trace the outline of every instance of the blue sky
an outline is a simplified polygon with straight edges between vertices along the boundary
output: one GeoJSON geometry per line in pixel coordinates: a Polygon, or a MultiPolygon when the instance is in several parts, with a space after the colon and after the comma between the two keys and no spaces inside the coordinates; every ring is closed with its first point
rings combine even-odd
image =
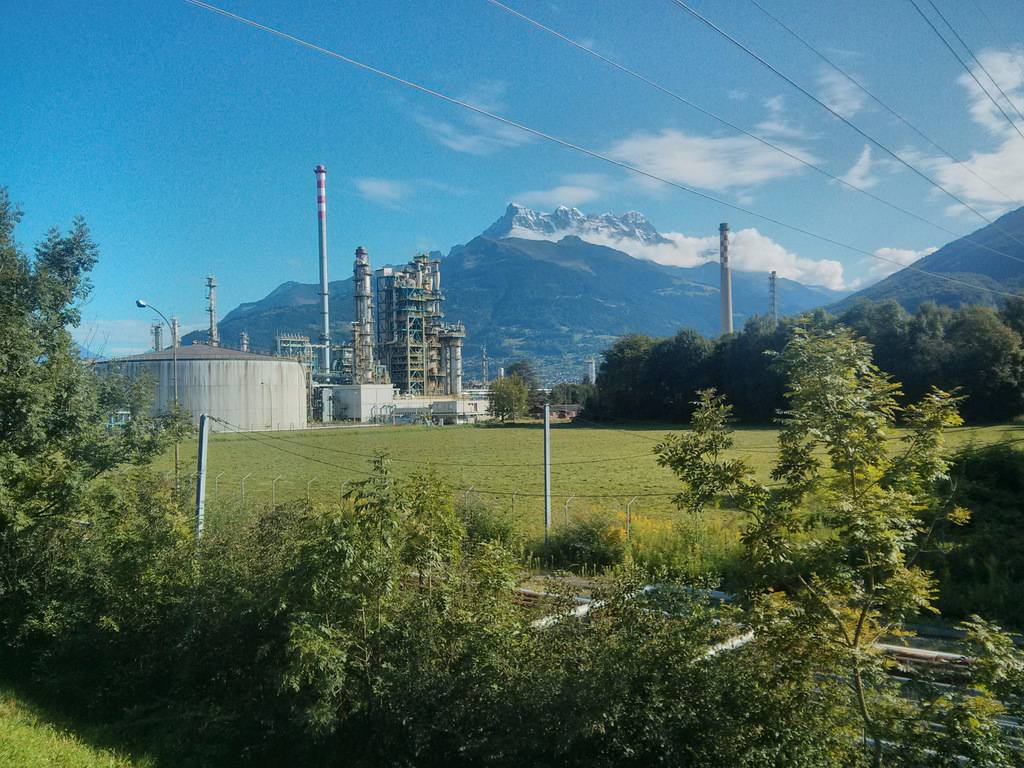
{"type": "MultiPolygon", "coordinates": [[[[317,280],[314,165],[327,165],[332,279],[348,275],[355,246],[366,245],[375,263],[404,261],[421,249],[447,249],[478,234],[514,200],[547,211],[561,202],[591,212],[639,210],[679,245],[675,252],[642,256],[689,264],[724,220],[736,231],[738,268],[771,269],[808,282],[850,287],[879,278],[885,265],[515,132],[313,52],[182,2],[5,3],[4,92],[0,121],[0,181],[25,210],[18,238],[30,248],[51,225],[66,227],[77,213],[85,216],[103,253],[79,338],[111,354],[146,347],[149,317],[132,306],[137,294],[192,326],[203,324],[205,274],[217,274],[221,312],[261,297],[282,282],[317,280]]],[[[951,237],[836,185],[480,0],[440,2],[285,2],[224,0],[222,7],[723,198],[875,253],[906,262],[951,237]]],[[[508,0],[508,4],[700,104],[949,229],[966,234],[984,223],[885,157],[858,135],[666,0],[529,2],[508,0]]],[[[997,113],[907,2],[761,1],[1012,199],[1024,200],[1024,142],[997,113]]],[[[694,6],[991,217],[1012,206],[860,95],[746,1],[694,0],[694,6]]],[[[1011,97],[1024,109],[1024,17],[1016,0],[977,0],[998,26],[998,35],[971,2],[936,1],[1011,97]]]]}

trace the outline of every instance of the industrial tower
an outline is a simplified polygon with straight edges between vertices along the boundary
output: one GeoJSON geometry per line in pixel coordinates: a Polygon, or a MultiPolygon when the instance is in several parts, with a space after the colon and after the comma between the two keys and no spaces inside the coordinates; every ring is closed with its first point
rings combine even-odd
{"type": "Polygon", "coordinates": [[[387,267],[375,271],[377,303],[376,348],[381,365],[389,378],[404,394],[427,396],[462,394],[462,357],[465,329],[461,323],[445,324],[442,307],[440,260],[431,261],[426,254],[420,254],[409,264],[399,269],[387,267]]]}
{"type": "Polygon", "coordinates": [[[353,273],[355,319],[352,326],[353,368],[353,382],[357,384],[368,384],[374,382],[374,347],[371,286],[371,270],[368,254],[365,248],[360,246],[356,249],[353,273]]]}
{"type": "Polygon", "coordinates": [[[206,278],[208,306],[207,311],[209,315],[209,336],[208,345],[215,347],[219,346],[219,334],[217,318],[216,301],[216,291],[217,285],[215,277],[211,275],[206,278]]]}
{"type": "Polygon", "coordinates": [[[731,268],[729,258],[729,223],[720,223],[720,335],[727,335],[733,333],[733,313],[731,275],[731,268]]]}

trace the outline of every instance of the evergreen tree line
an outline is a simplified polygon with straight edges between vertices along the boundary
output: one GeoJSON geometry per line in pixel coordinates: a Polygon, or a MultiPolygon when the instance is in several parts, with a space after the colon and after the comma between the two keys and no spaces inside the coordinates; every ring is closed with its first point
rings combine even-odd
{"type": "MultiPolygon", "coordinates": [[[[1011,298],[997,311],[986,307],[966,306],[955,309],[924,302],[913,315],[892,300],[880,303],[860,302],[837,316],[818,310],[808,319],[823,328],[844,325],[872,344],[874,361],[903,384],[904,403],[920,398],[933,385],[965,396],[960,411],[969,422],[1009,421],[1024,412],[1024,298],[1011,298]]],[[[590,417],[688,422],[697,391],[711,387],[726,395],[739,419],[753,423],[768,423],[784,406],[785,379],[775,360],[793,336],[794,328],[809,318],[786,318],[777,323],[755,316],[739,332],[712,341],[691,330],[682,330],[672,337],[657,339],[641,335],[624,336],[606,351],[598,375],[597,394],[586,401],[590,417]]]]}

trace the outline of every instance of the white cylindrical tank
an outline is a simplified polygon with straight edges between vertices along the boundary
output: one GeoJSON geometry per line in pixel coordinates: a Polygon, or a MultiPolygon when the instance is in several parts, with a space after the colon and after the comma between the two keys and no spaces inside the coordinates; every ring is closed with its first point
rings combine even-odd
{"type": "MultiPolygon", "coordinates": [[[[245,431],[299,429],[306,428],[306,383],[302,365],[294,360],[243,352],[227,348],[195,345],[176,349],[179,404],[191,414],[193,422],[197,423],[202,412],[235,426],[229,427],[214,421],[213,428],[218,431],[230,431],[235,428],[245,431]]],[[[153,409],[157,413],[169,411],[174,401],[174,373],[173,350],[169,349],[98,363],[106,369],[119,368],[132,377],[147,374],[153,378],[155,386],[153,409]]]]}

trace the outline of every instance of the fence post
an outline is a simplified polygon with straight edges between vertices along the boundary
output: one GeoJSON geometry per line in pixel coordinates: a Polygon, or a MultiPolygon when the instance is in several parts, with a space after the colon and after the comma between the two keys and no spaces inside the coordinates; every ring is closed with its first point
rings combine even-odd
{"type": "Polygon", "coordinates": [[[248,473],[242,478],[240,483],[241,487],[241,505],[244,510],[245,498],[245,481],[254,473],[248,473]]]}
{"type": "Polygon", "coordinates": [[[306,497],[307,503],[310,499],[310,489],[312,484],[318,482],[318,478],[315,477],[306,483],[306,497]]]}
{"type": "Polygon", "coordinates": [[[209,420],[207,414],[200,414],[197,465],[197,472],[193,476],[196,480],[195,485],[196,499],[195,503],[196,521],[195,535],[197,548],[203,535],[204,523],[208,444],[209,420]]]}
{"type": "Polygon", "coordinates": [[[474,490],[475,486],[470,486],[466,491],[463,497],[463,504],[468,504],[468,499],[473,490],[474,490]]]}
{"type": "Polygon", "coordinates": [[[631,533],[631,510],[632,504],[639,498],[634,496],[626,505],[626,536],[627,540],[630,539],[631,533]]]}
{"type": "Polygon", "coordinates": [[[215,485],[214,494],[216,498],[219,498],[219,479],[226,473],[223,471],[218,473],[215,477],[215,485]]]}
{"type": "Polygon", "coordinates": [[[566,500],[564,505],[563,514],[563,524],[567,525],[568,521],[568,511],[569,503],[576,497],[571,495],[566,500]]]}
{"type": "Polygon", "coordinates": [[[278,482],[283,477],[279,475],[274,478],[272,482],[272,508],[276,508],[276,486],[278,482]]]}

